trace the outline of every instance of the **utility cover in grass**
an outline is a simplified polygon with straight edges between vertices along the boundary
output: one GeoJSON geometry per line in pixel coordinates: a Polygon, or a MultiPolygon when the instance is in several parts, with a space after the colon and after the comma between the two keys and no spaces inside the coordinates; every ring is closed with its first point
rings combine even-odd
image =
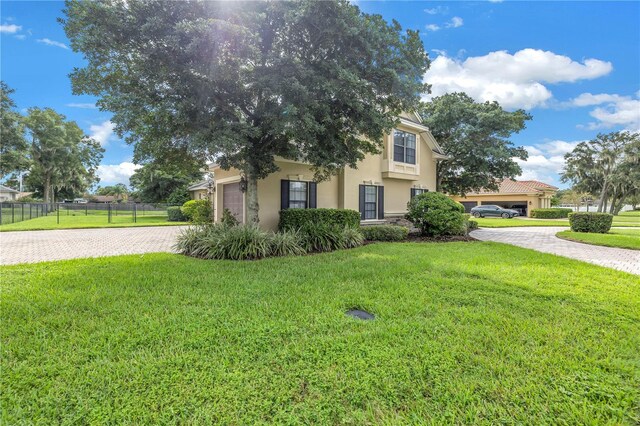
{"type": "Polygon", "coordinates": [[[348,315],[355,318],[363,320],[371,320],[376,319],[374,315],[362,310],[358,309],[351,309],[346,312],[347,316],[348,315]]]}

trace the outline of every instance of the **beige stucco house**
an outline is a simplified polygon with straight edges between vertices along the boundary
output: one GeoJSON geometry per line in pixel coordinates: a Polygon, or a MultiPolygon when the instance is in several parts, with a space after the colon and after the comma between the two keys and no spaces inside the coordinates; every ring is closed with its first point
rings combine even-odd
{"type": "Polygon", "coordinates": [[[203,180],[190,185],[187,189],[190,194],[191,199],[193,200],[208,199],[208,191],[209,181],[203,180]]]}
{"type": "Polygon", "coordinates": [[[531,216],[531,210],[539,208],[551,208],[551,199],[558,189],[557,187],[541,182],[533,180],[526,180],[518,181],[506,179],[501,182],[497,191],[483,191],[466,194],[466,197],[452,197],[465,206],[465,211],[468,212],[474,207],[478,205],[498,205],[504,208],[514,209],[519,211],[521,215],[531,216]]]}
{"type": "MultiPolygon", "coordinates": [[[[400,123],[393,132],[384,138],[384,148],[380,154],[368,156],[358,164],[357,169],[345,168],[329,180],[315,183],[310,166],[302,162],[283,159],[276,159],[280,170],[259,181],[258,186],[259,219],[262,227],[270,229],[277,228],[280,210],[292,208],[339,208],[352,209],[360,212],[363,224],[380,223],[402,217],[406,212],[407,204],[411,197],[424,191],[434,191],[436,187],[436,162],[446,158],[442,150],[418,115],[413,112],[400,116],[400,123]]],[[[213,164],[210,169],[214,176],[213,204],[215,221],[221,220],[224,209],[228,209],[243,223],[247,217],[245,195],[241,190],[241,174],[237,169],[224,170],[213,164]]]]}

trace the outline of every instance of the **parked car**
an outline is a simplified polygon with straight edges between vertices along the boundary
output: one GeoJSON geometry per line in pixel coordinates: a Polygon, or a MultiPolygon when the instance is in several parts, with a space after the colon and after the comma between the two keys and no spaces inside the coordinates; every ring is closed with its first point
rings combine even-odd
{"type": "Polygon", "coordinates": [[[511,209],[506,209],[496,205],[482,205],[471,208],[471,214],[476,218],[493,216],[498,217],[507,218],[511,218],[519,216],[519,211],[511,209]]]}

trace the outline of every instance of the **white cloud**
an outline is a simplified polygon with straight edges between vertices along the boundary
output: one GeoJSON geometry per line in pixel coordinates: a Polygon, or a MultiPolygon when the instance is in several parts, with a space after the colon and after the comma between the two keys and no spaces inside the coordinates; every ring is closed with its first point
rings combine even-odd
{"type": "Polygon", "coordinates": [[[544,106],[546,102],[552,98],[552,93],[543,83],[553,83],[573,82],[584,79],[593,79],[610,73],[612,69],[611,63],[594,59],[587,59],[580,63],[566,56],[558,55],[552,52],[528,48],[511,54],[506,51],[495,51],[483,56],[470,57],[463,61],[445,56],[439,56],[433,61],[430,69],[425,75],[425,81],[432,85],[432,97],[452,92],[461,91],[465,92],[478,101],[498,101],[504,108],[524,108],[528,109],[538,106],[544,106]]]}
{"type": "Polygon", "coordinates": [[[443,14],[448,12],[448,7],[438,6],[434,8],[432,8],[424,9],[424,12],[430,15],[443,14]]]}
{"type": "Polygon", "coordinates": [[[444,25],[448,28],[457,28],[463,26],[464,21],[463,20],[461,17],[455,16],[451,19],[451,21],[444,25]]]}
{"type": "Polygon", "coordinates": [[[0,25],[0,33],[3,33],[14,34],[21,30],[22,26],[17,25],[13,24],[6,24],[6,23],[0,25]]]}
{"type": "Polygon", "coordinates": [[[527,161],[518,159],[514,159],[521,167],[523,171],[519,178],[525,180],[537,180],[548,183],[552,183],[557,180],[565,164],[564,155],[573,150],[580,141],[570,141],[554,140],[531,146],[524,147],[529,154],[527,161]]]}
{"type": "Polygon", "coordinates": [[[438,25],[434,24],[429,24],[425,26],[425,28],[427,31],[431,31],[434,32],[440,30],[440,27],[438,25]]]}
{"type": "Polygon", "coordinates": [[[19,34],[14,36],[16,39],[23,40],[26,38],[26,35],[22,34],[19,34]]]}
{"type": "Polygon", "coordinates": [[[610,128],[620,126],[627,130],[635,132],[640,131],[640,91],[635,93],[635,99],[630,96],[624,96],[616,94],[598,94],[584,93],[575,98],[570,101],[570,105],[579,107],[590,106],[599,106],[590,112],[590,115],[598,121],[590,122],[585,126],[581,126],[592,130],[610,128]]]}
{"type": "Polygon", "coordinates": [[[97,109],[98,107],[93,103],[70,103],[65,105],[68,107],[78,108],[87,109],[97,109]]]}
{"type": "Polygon", "coordinates": [[[108,143],[114,132],[114,124],[107,120],[100,124],[90,126],[90,137],[95,140],[99,142],[101,146],[106,146],[108,143]]]}
{"type": "Polygon", "coordinates": [[[48,39],[49,38],[42,38],[44,39],[39,39],[36,41],[47,45],[63,48],[68,50],[69,48],[66,44],[56,41],[48,39]]]}
{"type": "Polygon", "coordinates": [[[121,162],[123,163],[112,165],[99,165],[97,173],[100,178],[100,184],[113,184],[120,183],[129,184],[129,179],[138,168],[143,166],[128,162],[121,162]]]}

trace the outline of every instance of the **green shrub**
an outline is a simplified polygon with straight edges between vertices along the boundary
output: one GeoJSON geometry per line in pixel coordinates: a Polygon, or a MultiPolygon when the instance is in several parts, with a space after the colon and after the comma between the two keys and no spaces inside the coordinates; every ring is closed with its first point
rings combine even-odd
{"type": "Polygon", "coordinates": [[[341,227],[337,225],[329,226],[322,223],[310,223],[299,229],[304,248],[309,252],[325,252],[354,247],[361,245],[364,239],[362,235],[358,229],[349,226],[341,227]]]}
{"type": "Polygon", "coordinates": [[[239,222],[235,216],[233,215],[229,209],[225,208],[223,211],[223,213],[221,221],[222,224],[229,227],[234,226],[238,226],[239,222]]]}
{"type": "Polygon", "coordinates": [[[306,253],[301,235],[298,231],[293,230],[291,231],[283,231],[272,234],[270,244],[270,254],[273,256],[285,256],[302,255],[306,253]]]}
{"type": "Polygon", "coordinates": [[[568,216],[573,210],[569,208],[540,208],[531,210],[531,217],[535,218],[544,219],[548,219],[567,218],[568,216]]]}
{"type": "Polygon", "coordinates": [[[360,230],[365,239],[369,241],[401,241],[406,240],[409,231],[405,226],[389,225],[374,225],[370,226],[361,227],[360,230]]]}
{"type": "Polygon", "coordinates": [[[360,223],[360,213],[354,210],[344,209],[337,209],[319,208],[317,209],[289,209],[280,211],[280,216],[279,229],[283,230],[300,229],[310,224],[322,224],[329,227],[336,226],[340,228],[349,227],[358,228],[360,223]]]}
{"type": "Polygon", "coordinates": [[[468,219],[466,219],[465,222],[465,226],[467,233],[473,230],[475,230],[479,228],[478,222],[474,220],[468,219]]]}
{"type": "Polygon", "coordinates": [[[181,209],[184,216],[190,221],[194,223],[206,223],[211,222],[212,211],[210,203],[208,200],[191,200],[186,202],[185,202],[181,209]]]}
{"type": "Polygon", "coordinates": [[[206,259],[249,260],[275,256],[301,255],[306,253],[301,236],[295,231],[276,233],[262,230],[254,225],[242,225],[230,227],[220,224],[204,224],[191,227],[181,232],[174,247],[180,253],[191,256],[206,259]]]}
{"type": "Polygon", "coordinates": [[[406,218],[413,223],[416,227],[420,229],[422,234],[428,236],[460,235],[465,233],[464,216],[464,207],[444,194],[436,192],[428,192],[415,196],[408,204],[408,211],[406,218]]]}
{"type": "Polygon", "coordinates": [[[607,213],[579,212],[573,212],[569,214],[569,220],[572,231],[576,232],[599,233],[606,233],[610,230],[612,223],[613,215],[607,213]]]}
{"type": "Polygon", "coordinates": [[[182,214],[181,207],[179,206],[172,206],[167,208],[168,221],[185,221],[186,219],[184,215],[182,214]]]}

